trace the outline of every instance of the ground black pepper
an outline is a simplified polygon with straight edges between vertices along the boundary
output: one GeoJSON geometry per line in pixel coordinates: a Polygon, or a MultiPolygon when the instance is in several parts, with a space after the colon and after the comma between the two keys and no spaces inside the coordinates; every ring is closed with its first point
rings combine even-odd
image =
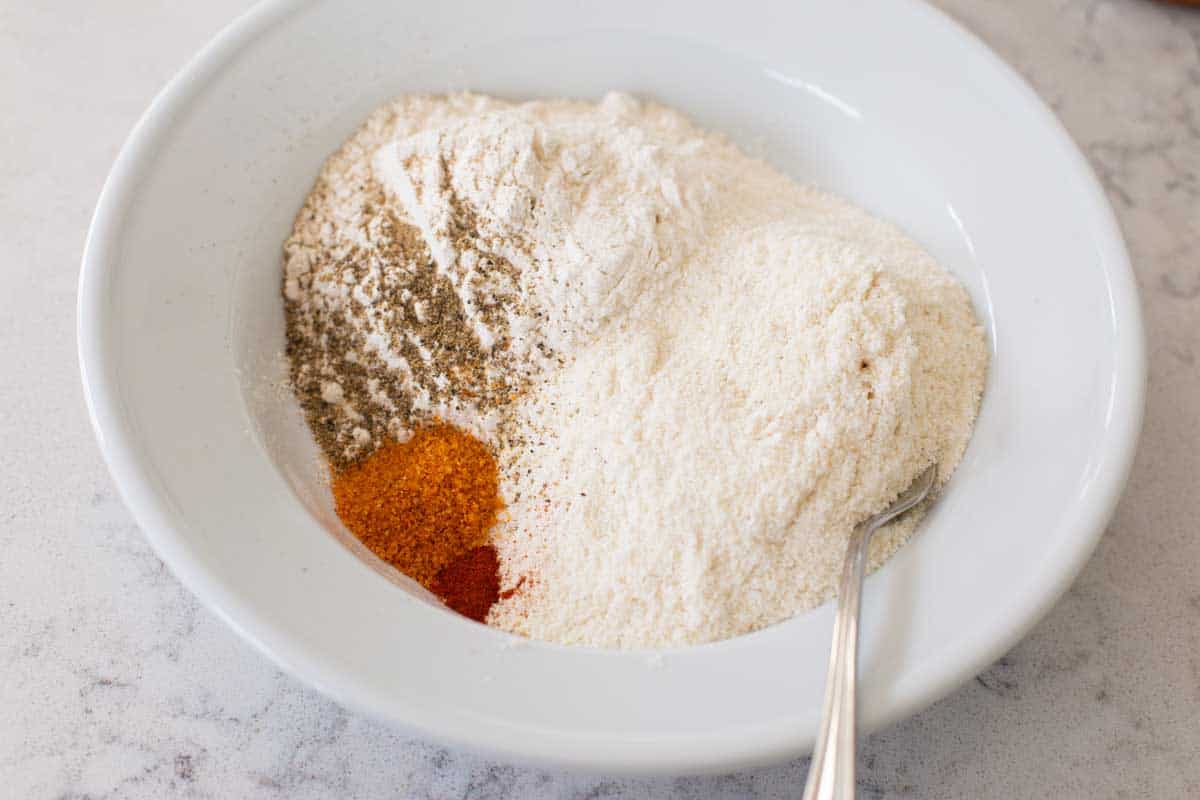
{"type": "MultiPolygon", "coordinates": [[[[494,370],[504,358],[509,339],[503,332],[489,348],[482,346],[451,280],[439,270],[419,229],[397,217],[382,187],[373,180],[363,180],[358,197],[356,243],[351,246],[332,246],[307,253],[312,264],[303,284],[305,303],[285,296],[287,347],[291,382],[320,448],[336,470],[345,468],[393,438],[400,438],[431,418],[430,404],[461,410],[466,404],[481,412],[510,402],[524,377],[520,370],[494,370]],[[387,350],[403,359],[403,366],[387,360],[366,331],[385,331],[387,350]],[[314,276],[328,284],[347,287],[344,296],[335,297],[313,290],[314,276]],[[373,325],[361,324],[370,316],[373,325]]],[[[475,218],[456,201],[452,224],[454,240],[462,250],[480,251],[475,218]]],[[[506,330],[506,307],[517,304],[515,297],[503,295],[480,301],[476,310],[492,330],[506,330]]],[[[515,282],[516,270],[505,260],[492,254],[478,259],[478,281],[500,270],[515,282]]],[[[319,180],[299,218],[311,221],[313,205],[328,202],[329,187],[319,180]]]]}

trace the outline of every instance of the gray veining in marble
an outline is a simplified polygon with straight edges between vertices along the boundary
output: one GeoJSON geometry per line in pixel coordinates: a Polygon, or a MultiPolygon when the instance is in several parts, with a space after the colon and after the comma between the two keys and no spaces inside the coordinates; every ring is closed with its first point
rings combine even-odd
{"type": "MultiPolygon", "coordinates": [[[[798,796],[804,762],[720,777],[636,779],[573,776],[497,764],[405,736],[345,710],[283,675],[195,602],[155,558],[114,492],[88,428],[76,372],[73,313],[76,271],[87,221],[104,176],[126,132],[165,78],[244,5],[238,0],[183,4],[158,0],[124,0],[102,4],[0,1],[0,403],[0,798],[461,798],[507,800],[550,798],[781,798],[798,796]]],[[[861,795],[870,798],[1200,798],[1200,485],[1200,11],[1136,0],[943,0],[942,5],[1015,65],[1056,109],[1099,173],[1127,236],[1144,296],[1150,349],[1150,391],[1143,443],[1127,493],[1100,548],[1075,586],[1028,638],[977,679],[924,713],[870,738],[862,755],[861,795]]]]}

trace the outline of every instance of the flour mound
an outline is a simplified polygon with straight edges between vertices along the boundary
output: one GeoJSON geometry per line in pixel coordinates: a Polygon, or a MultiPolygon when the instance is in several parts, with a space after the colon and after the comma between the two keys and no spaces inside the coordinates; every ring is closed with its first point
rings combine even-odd
{"type": "Polygon", "coordinates": [[[479,264],[491,256],[511,264],[509,296],[522,298],[529,306],[509,309],[514,355],[522,359],[544,345],[558,352],[593,334],[604,320],[626,311],[648,284],[674,272],[702,235],[702,208],[711,190],[702,161],[705,140],[676,114],[653,107],[644,109],[627,95],[612,94],[598,105],[562,102],[507,105],[455,119],[386,145],[374,155],[373,171],[403,205],[432,246],[439,270],[451,277],[474,315],[482,277],[479,264]],[[528,323],[532,311],[540,321],[535,331],[528,323]]]}
{"type": "MultiPolygon", "coordinates": [[[[932,462],[945,481],[963,455],[976,414],[986,366],[985,340],[964,290],[929,255],[897,229],[831,196],[799,186],[716,137],[694,132],[695,180],[708,189],[699,204],[704,240],[681,239],[664,230],[650,253],[686,253],[678,267],[650,258],[627,265],[627,279],[638,289],[622,315],[614,315],[518,409],[523,425],[546,443],[516,455],[510,520],[494,534],[508,586],[526,575],[524,589],[493,608],[489,623],[513,632],[561,643],[611,647],[679,646],[722,639],[778,622],[824,601],[833,593],[849,533],[856,523],[886,506],[932,462]]],[[[917,524],[912,516],[875,538],[871,554],[872,569],[893,553],[917,524]]]]}

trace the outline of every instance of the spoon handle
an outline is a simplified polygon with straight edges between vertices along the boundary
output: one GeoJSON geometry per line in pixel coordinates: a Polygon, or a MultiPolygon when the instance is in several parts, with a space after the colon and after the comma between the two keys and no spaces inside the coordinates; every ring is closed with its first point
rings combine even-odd
{"type": "Polygon", "coordinates": [[[849,541],[839,586],[837,607],[823,710],[823,722],[811,761],[803,800],[851,800],[855,794],[856,725],[856,682],[859,612],[869,541],[879,522],[872,519],[854,529],[849,541]]]}
{"type": "Polygon", "coordinates": [[[822,725],[811,761],[803,800],[851,800],[855,795],[857,649],[860,606],[870,538],[876,530],[913,508],[930,495],[937,477],[937,465],[933,464],[925,469],[891,506],[855,527],[848,542],[838,594],[837,607],[824,703],[822,725]]]}

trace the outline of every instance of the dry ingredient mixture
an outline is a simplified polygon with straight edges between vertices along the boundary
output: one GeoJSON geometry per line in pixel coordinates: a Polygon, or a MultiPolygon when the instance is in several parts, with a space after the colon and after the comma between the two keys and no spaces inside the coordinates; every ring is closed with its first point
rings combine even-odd
{"type": "MultiPolygon", "coordinates": [[[[822,602],[832,593],[849,529],[887,504],[933,461],[947,479],[964,451],[977,410],[987,362],[985,339],[963,288],[905,234],[838,199],[800,185],[668,109],[613,93],[597,104],[560,100],[517,104],[465,94],[404,97],[378,111],[326,164],[285,245],[284,290],[293,386],[332,469],[339,514],[367,546],[468,615],[512,632],[556,642],[619,647],[681,645],[725,638],[769,625],[822,602]],[[422,463],[450,485],[473,489],[443,494],[418,487],[415,452],[437,436],[459,442],[422,463]],[[480,452],[493,458],[498,500],[484,501],[480,452]],[[376,489],[353,497],[337,487],[357,480],[376,489]]],[[[874,540],[871,565],[878,566],[912,531],[912,516],[874,540]]]]}

